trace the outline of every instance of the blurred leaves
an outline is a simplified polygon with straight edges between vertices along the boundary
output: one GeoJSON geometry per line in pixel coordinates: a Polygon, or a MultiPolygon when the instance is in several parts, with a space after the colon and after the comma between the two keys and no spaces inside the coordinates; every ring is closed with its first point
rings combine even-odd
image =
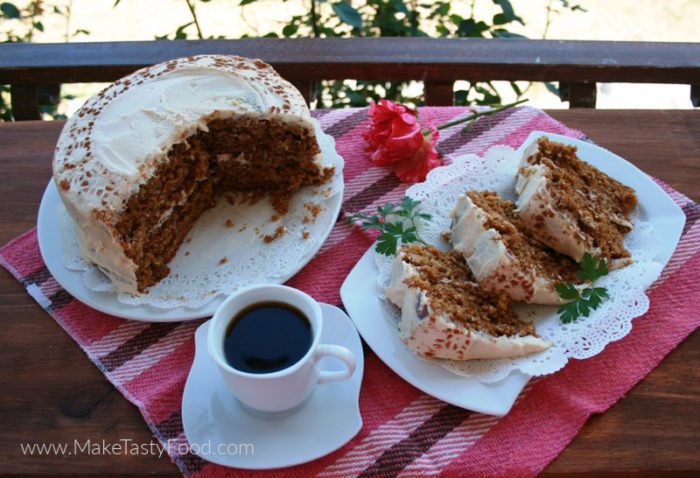
{"type": "MultiPolygon", "coordinates": [[[[335,37],[413,37],[420,36],[466,38],[507,38],[516,41],[524,36],[514,31],[525,23],[518,14],[511,0],[471,0],[465,4],[443,0],[303,0],[301,14],[297,9],[275,28],[260,32],[257,36],[266,38],[335,37]]],[[[414,105],[423,104],[422,96],[410,94],[417,88],[409,88],[411,81],[393,81],[331,80],[319,82],[315,87],[317,107],[365,106],[372,100],[383,98],[414,105]]],[[[0,20],[14,26],[0,35],[0,41],[31,41],[35,32],[43,32],[46,24],[43,17],[52,14],[70,18],[70,4],[51,3],[46,13],[43,0],[17,1],[0,2],[0,20]]],[[[175,0],[178,5],[188,9],[190,18],[167,33],[154,38],[161,40],[197,38],[247,38],[249,34],[210,35],[198,16],[197,3],[210,3],[210,0],[175,0]]],[[[455,93],[455,104],[502,104],[501,92],[490,82],[472,82],[455,93]]],[[[568,0],[547,0],[544,12],[546,22],[543,37],[556,16],[565,11],[586,12],[580,3],[568,0]]],[[[247,8],[277,8],[286,12],[285,0],[217,0],[247,8]]],[[[8,93],[9,87],[0,85],[0,118],[11,118],[8,93]]],[[[526,93],[528,88],[514,82],[509,84],[518,99],[526,93]]],[[[113,0],[113,6],[137,8],[136,4],[113,0]]],[[[88,29],[75,29],[73,35],[88,34],[88,29]]],[[[547,89],[556,95],[558,88],[549,82],[547,89]]]]}

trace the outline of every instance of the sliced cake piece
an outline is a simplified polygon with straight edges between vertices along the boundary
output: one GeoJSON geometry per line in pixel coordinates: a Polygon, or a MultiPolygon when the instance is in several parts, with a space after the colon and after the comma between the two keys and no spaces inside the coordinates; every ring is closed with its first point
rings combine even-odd
{"type": "Polygon", "coordinates": [[[521,321],[514,312],[507,297],[486,292],[476,284],[460,253],[455,251],[443,252],[431,246],[403,245],[394,259],[390,283],[385,292],[387,298],[401,309],[401,319],[399,325],[400,337],[412,351],[425,357],[458,360],[503,358],[520,356],[545,350],[550,344],[537,336],[533,324],[521,321]]]}
{"type": "Polygon", "coordinates": [[[579,265],[570,258],[556,253],[545,246],[527,232],[520,217],[515,213],[515,205],[510,201],[502,199],[494,192],[473,191],[459,196],[456,204],[451,213],[452,220],[451,239],[454,249],[462,253],[480,286],[486,290],[496,293],[502,293],[516,301],[538,304],[559,304],[563,302],[555,290],[556,284],[560,282],[581,283],[576,274],[579,265]]]}
{"type": "Polygon", "coordinates": [[[612,268],[625,266],[631,262],[631,255],[623,244],[624,235],[632,229],[630,215],[637,203],[635,191],[577,157],[575,147],[553,142],[543,137],[525,150],[518,173],[516,188],[518,195],[517,210],[525,226],[541,241],[553,249],[578,261],[588,252],[595,256],[604,257],[612,268]]]}

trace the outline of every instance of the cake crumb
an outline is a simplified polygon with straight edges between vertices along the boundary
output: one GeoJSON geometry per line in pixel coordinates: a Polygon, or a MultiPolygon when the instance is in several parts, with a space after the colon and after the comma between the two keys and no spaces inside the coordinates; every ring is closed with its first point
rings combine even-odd
{"type": "Polygon", "coordinates": [[[245,224],[240,228],[238,230],[239,233],[245,231],[247,228],[247,224],[245,224]]]}
{"type": "Polygon", "coordinates": [[[275,230],[274,234],[270,235],[265,235],[262,240],[266,243],[270,243],[285,234],[287,231],[286,227],[280,226],[275,230]]]}
{"type": "Polygon", "coordinates": [[[226,201],[231,205],[234,205],[235,203],[235,195],[231,193],[226,193],[228,194],[225,194],[226,201]]]}
{"type": "Polygon", "coordinates": [[[234,223],[231,219],[227,219],[225,222],[225,226],[228,228],[232,228],[236,225],[234,223]]]}
{"type": "Polygon", "coordinates": [[[451,233],[448,231],[443,231],[440,236],[443,241],[447,243],[450,243],[451,241],[451,233]]]}
{"type": "Polygon", "coordinates": [[[192,238],[190,237],[188,237],[184,242],[188,244],[192,242],[192,238]]]}
{"type": "Polygon", "coordinates": [[[310,235],[309,231],[305,230],[303,230],[302,234],[302,238],[306,240],[307,239],[308,239],[310,235]]]}
{"type": "Polygon", "coordinates": [[[191,255],[190,254],[190,252],[189,251],[185,251],[184,255],[187,256],[191,255]]]}
{"type": "Polygon", "coordinates": [[[322,209],[320,204],[309,203],[305,203],[304,206],[311,214],[314,219],[317,218],[322,209]]]}
{"type": "Polygon", "coordinates": [[[278,221],[280,218],[277,214],[271,216],[271,221],[278,221]]]}
{"type": "Polygon", "coordinates": [[[307,215],[303,218],[303,223],[306,224],[310,223],[311,222],[311,218],[307,215]]]}
{"type": "Polygon", "coordinates": [[[222,258],[218,261],[219,265],[223,265],[229,262],[227,257],[226,256],[222,258]]]}

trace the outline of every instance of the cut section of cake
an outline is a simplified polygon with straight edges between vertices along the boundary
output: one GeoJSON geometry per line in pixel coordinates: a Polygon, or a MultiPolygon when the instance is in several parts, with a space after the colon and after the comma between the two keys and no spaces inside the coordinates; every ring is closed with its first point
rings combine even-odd
{"type": "Polygon", "coordinates": [[[452,222],[451,239],[454,249],[463,255],[476,280],[482,288],[491,292],[504,294],[514,301],[538,304],[560,304],[564,302],[554,288],[560,282],[577,284],[582,282],[577,276],[578,264],[570,258],[554,252],[528,233],[521,218],[515,213],[515,204],[501,198],[494,192],[472,191],[460,195],[451,213],[452,222]]]}
{"type": "Polygon", "coordinates": [[[553,249],[578,261],[588,252],[595,256],[605,258],[611,268],[621,267],[630,263],[632,258],[623,243],[624,237],[633,227],[630,216],[637,203],[635,191],[577,157],[577,148],[554,142],[542,137],[525,149],[517,177],[516,190],[518,195],[517,210],[525,225],[535,237],[553,249]]]}
{"type": "Polygon", "coordinates": [[[410,350],[424,357],[456,360],[489,359],[522,356],[547,349],[550,344],[538,336],[532,323],[521,321],[511,307],[510,299],[503,295],[493,294],[480,289],[460,253],[455,251],[443,252],[431,246],[403,245],[397,253],[393,262],[390,282],[385,291],[386,298],[401,309],[399,328],[400,337],[410,350]]]}
{"type": "Polygon", "coordinates": [[[236,193],[248,200],[267,196],[278,213],[285,214],[292,196],[302,187],[321,184],[331,180],[334,170],[323,163],[308,107],[298,90],[262,61],[232,56],[205,55],[173,60],[140,70],[114,83],[92,98],[68,120],[59,138],[53,161],[54,178],[61,197],[76,226],[81,255],[106,273],[118,290],[130,293],[142,292],[169,274],[168,264],[200,215],[213,206],[222,194],[236,193]]]}

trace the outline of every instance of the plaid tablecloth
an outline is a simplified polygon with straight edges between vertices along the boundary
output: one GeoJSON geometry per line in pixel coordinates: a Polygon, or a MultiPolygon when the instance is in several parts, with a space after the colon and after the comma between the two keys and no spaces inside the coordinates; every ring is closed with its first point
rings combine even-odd
{"type": "MultiPolygon", "coordinates": [[[[561,372],[530,382],[507,417],[499,418],[475,413],[449,405],[420,392],[394,374],[371,351],[367,356],[360,400],[364,426],[357,436],[344,447],[314,462],[280,470],[252,472],[215,466],[190,453],[179,453],[185,441],[180,412],[182,391],[194,354],[193,332],[201,322],[152,324],[122,320],[90,309],[66,293],[49,274],[39,253],[35,229],[0,248],[0,261],[27,289],[37,302],[63,327],[121,393],[139,408],[148,426],[162,443],[170,445],[169,454],[186,477],[242,476],[410,476],[418,474],[448,476],[533,476],[543,469],[571,441],[591,414],[605,411],[658,364],[661,359],[700,324],[700,253],[699,206],[671,188],[662,185],[688,216],[679,246],[659,280],[650,288],[651,308],[647,314],[634,320],[633,332],[618,342],[610,344],[599,356],[583,361],[572,360],[561,372]]],[[[389,170],[371,166],[365,156],[361,134],[367,122],[367,109],[346,109],[314,112],[326,132],[336,138],[338,151],[346,160],[343,214],[374,210],[378,205],[401,198],[406,188],[389,170]]],[[[437,149],[447,160],[468,153],[480,154],[495,144],[518,147],[532,130],[542,130],[582,138],[582,133],[568,128],[535,108],[521,107],[483,118],[465,133],[458,127],[443,131],[437,149]]],[[[324,302],[340,305],[339,286],[369,245],[372,239],[340,220],[316,257],[288,283],[324,302]]],[[[437,124],[466,113],[464,108],[422,108],[421,122],[437,124]]]]}

